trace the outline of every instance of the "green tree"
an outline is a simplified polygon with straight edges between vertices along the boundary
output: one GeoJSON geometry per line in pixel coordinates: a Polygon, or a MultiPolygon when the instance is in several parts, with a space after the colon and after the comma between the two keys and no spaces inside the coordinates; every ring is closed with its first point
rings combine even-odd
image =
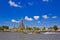
{"type": "Polygon", "coordinates": [[[40,30],[40,28],[38,27],[33,27],[33,30],[40,30]]]}
{"type": "Polygon", "coordinates": [[[2,29],[9,29],[9,26],[1,26],[2,29]]]}
{"type": "Polygon", "coordinates": [[[3,30],[1,26],[0,29],[1,30],[3,30]]]}
{"type": "Polygon", "coordinates": [[[59,28],[55,25],[54,24],[53,28],[55,31],[59,28]]]}
{"type": "Polygon", "coordinates": [[[28,30],[32,30],[32,28],[28,26],[27,25],[25,29],[28,30]]]}

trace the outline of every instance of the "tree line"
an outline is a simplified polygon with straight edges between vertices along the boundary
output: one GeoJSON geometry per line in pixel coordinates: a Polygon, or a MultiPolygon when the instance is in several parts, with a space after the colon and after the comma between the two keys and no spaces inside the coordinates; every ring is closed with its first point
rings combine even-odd
{"type": "MultiPolygon", "coordinates": [[[[35,26],[35,27],[32,28],[28,26],[26,26],[25,30],[35,30],[40,30],[40,28],[35,26]]],[[[50,27],[47,29],[54,29],[55,31],[58,30],[58,26],[56,25],[52,26],[54,27],[50,27]]],[[[0,26],[0,30],[9,29],[9,26],[0,26]]],[[[45,28],[44,26],[42,30],[46,30],[46,26],[45,28]]],[[[20,28],[20,30],[24,30],[23,28],[20,28]]]]}

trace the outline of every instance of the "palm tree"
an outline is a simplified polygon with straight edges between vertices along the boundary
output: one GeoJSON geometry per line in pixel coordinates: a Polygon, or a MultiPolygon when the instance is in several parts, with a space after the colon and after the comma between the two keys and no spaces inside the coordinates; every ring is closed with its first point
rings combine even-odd
{"type": "Polygon", "coordinates": [[[58,30],[58,26],[54,25],[53,28],[56,32],[57,28],[58,30]]]}
{"type": "Polygon", "coordinates": [[[25,29],[28,30],[32,30],[32,28],[28,26],[27,25],[25,29]]]}
{"type": "Polygon", "coordinates": [[[33,30],[40,30],[40,28],[38,27],[33,27],[33,30]]]}

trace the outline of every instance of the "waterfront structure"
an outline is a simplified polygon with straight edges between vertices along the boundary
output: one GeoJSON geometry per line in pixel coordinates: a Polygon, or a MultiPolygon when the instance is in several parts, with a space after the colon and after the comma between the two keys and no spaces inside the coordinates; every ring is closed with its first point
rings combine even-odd
{"type": "Polygon", "coordinates": [[[46,28],[40,28],[40,31],[48,31],[50,29],[46,28]]]}
{"type": "Polygon", "coordinates": [[[17,32],[17,27],[16,29],[15,24],[13,29],[12,27],[12,31],[17,32]]]}
{"type": "Polygon", "coordinates": [[[20,26],[18,27],[18,31],[21,31],[25,29],[25,27],[22,19],[20,22],[20,26]]]}
{"type": "Polygon", "coordinates": [[[59,27],[57,31],[59,31],[60,33],[60,29],[59,27]]]}
{"type": "Polygon", "coordinates": [[[19,28],[26,28],[24,26],[23,19],[22,21],[21,19],[19,28]]]}
{"type": "Polygon", "coordinates": [[[48,31],[55,31],[51,26],[49,29],[48,27],[48,31]]]}

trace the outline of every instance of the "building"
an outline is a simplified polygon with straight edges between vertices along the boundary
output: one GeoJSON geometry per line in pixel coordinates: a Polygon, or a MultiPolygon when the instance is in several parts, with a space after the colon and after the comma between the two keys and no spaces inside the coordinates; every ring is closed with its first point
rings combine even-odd
{"type": "Polygon", "coordinates": [[[17,29],[14,24],[14,27],[12,29],[13,32],[17,32],[17,29]]]}
{"type": "Polygon", "coordinates": [[[19,28],[25,28],[25,27],[22,19],[20,22],[20,24],[19,28]]]}
{"type": "Polygon", "coordinates": [[[59,31],[60,33],[60,29],[59,27],[57,31],[59,31]]]}
{"type": "Polygon", "coordinates": [[[22,19],[20,22],[20,26],[18,27],[18,31],[24,30],[25,28],[23,21],[22,19]]]}

